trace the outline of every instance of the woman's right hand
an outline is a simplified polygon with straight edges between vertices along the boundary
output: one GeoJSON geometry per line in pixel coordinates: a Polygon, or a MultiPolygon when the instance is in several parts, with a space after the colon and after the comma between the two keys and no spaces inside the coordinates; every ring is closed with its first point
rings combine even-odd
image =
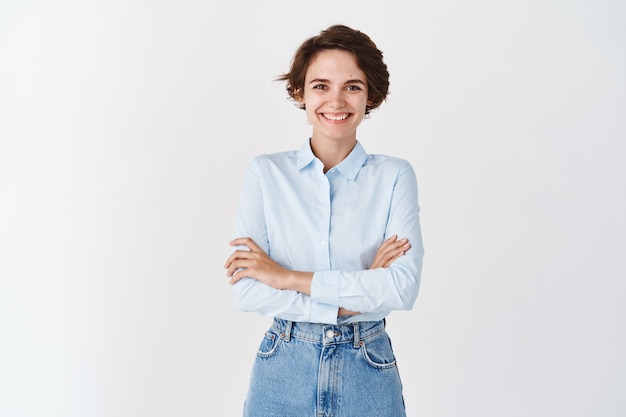
{"type": "Polygon", "coordinates": [[[405,238],[398,240],[397,235],[394,235],[384,241],[377,251],[373,262],[368,269],[384,268],[388,267],[397,259],[405,254],[405,252],[409,250],[411,246],[407,238],[405,238]]]}

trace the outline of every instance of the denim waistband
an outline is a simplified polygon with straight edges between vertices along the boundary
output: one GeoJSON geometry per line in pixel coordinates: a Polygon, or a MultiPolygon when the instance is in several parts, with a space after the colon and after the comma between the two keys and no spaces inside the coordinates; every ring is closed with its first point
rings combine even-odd
{"type": "Polygon", "coordinates": [[[287,343],[292,337],[312,342],[326,344],[353,343],[355,348],[361,345],[360,341],[374,336],[385,331],[385,320],[360,322],[338,325],[301,322],[295,322],[277,318],[274,318],[273,327],[281,333],[287,343]]]}

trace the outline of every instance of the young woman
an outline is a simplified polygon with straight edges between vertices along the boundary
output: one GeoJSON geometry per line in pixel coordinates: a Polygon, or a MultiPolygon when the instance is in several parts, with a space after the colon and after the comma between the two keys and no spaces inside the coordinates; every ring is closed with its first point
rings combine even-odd
{"type": "Polygon", "coordinates": [[[381,52],[366,34],[342,25],[334,25],[304,42],[294,55],[289,72],[278,79],[286,82],[288,94],[303,108],[312,127],[312,134],[299,150],[258,156],[251,162],[246,173],[236,218],[235,237],[229,244],[237,247],[225,264],[238,308],[275,318],[259,347],[244,408],[244,416],[267,417],[329,416],[338,417],[397,417],[405,415],[402,387],[390,342],[385,329],[385,318],[391,311],[411,309],[418,294],[423,254],[415,173],[407,161],[389,156],[367,154],[357,138],[357,129],[364,117],[387,98],[389,74],[381,52]]]}

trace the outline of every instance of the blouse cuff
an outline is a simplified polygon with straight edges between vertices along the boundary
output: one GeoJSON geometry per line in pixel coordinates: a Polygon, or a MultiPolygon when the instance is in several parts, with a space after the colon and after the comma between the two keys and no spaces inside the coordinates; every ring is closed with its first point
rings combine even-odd
{"type": "Polygon", "coordinates": [[[319,303],[312,301],[310,308],[310,316],[308,321],[314,323],[337,324],[338,307],[327,304],[319,303]]]}
{"type": "Polygon", "coordinates": [[[338,271],[324,271],[320,272],[315,272],[311,284],[311,297],[313,301],[339,307],[339,282],[338,271]]]}

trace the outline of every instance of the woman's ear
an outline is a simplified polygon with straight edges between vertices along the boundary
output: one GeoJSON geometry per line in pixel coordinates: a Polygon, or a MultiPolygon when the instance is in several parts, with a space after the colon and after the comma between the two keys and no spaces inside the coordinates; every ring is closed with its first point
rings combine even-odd
{"type": "Polygon", "coordinates": [[[299,88],[294,90],[293,95],[294,100],[300,104],[303,104],[304,102],[303,94],[302,89],[299,88]]]}

